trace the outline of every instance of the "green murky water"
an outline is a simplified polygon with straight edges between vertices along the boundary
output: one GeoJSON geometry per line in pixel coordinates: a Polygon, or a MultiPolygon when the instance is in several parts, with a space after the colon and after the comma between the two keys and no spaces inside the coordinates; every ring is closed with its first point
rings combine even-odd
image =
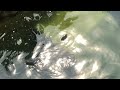
{"type": "Polygon", "coordinates": [[[114,15],[109,12],[93,11],[52,11],[54,12],[48,11],[25,11],[20,13],[15,17],[10,19],[0,24],[0,68],[1,66],[0,73],[0,78],[120,78],[120,74],[119,70],[120,66],[119,56],[120,52],[119,47],[120,49],[119,32],[120,34],[118,15],[115,19],[114,15]],[[26,68],[26,60],[30,61],[31,59],[35,60],[40,59],[43,66],[38,65],[41,70],[34,71],[36,67],[32,68],[26,68]],[[44,45],[40,44],[44,41],[44,45]],[[59,74],[58,77],[54,75],[59,74]],[[60,69],[56,69],[56,67],[59,68],[60,69]],[[45,47],[40,46],[46,46],[45,47]]]}

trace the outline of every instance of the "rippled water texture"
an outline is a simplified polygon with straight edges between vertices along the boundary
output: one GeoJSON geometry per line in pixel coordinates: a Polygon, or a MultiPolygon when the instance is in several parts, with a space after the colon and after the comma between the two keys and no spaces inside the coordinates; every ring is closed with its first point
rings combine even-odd
{"type": "Polygon", "coordinates": [[[71,12],[65,11],[53,11],[55,12],[49,11],[31,11],[27,12],[21,12],[17,15],[0,24],[0,79],[57,79],[116,79],[120,78],[120,71],[119,73],[120,65],[120,31],[119,26],[120,22],[119,18],[120,16],[120,12],[110,11],[111,12],[93,11],[69,11],[71,12]]]}

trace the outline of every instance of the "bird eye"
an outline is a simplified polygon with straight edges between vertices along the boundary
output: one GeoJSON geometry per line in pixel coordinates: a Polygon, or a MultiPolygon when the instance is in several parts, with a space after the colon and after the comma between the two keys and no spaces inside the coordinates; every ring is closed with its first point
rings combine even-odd
{"type": "Polygon", "coordinates": [[[67,38],[67,34],[65,34],[61,39],[61,41],[65,40],[67,38]]]}

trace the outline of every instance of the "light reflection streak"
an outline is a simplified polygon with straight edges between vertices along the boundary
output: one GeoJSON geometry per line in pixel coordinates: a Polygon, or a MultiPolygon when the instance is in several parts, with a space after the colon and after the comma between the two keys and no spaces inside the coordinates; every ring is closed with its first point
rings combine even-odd
{"type": "Polygon", "coordinates": [[[38,51],[34,52],[31,58],[33,59],[37,56],[38,52],[36,52],[38,51]]]}
{"type": "Polygon", "coordinates": [[[89,46],[91,47],[87,47],[90,48],[90,49],[98,52],[102,52],[104,49],[104,48],[96,46],[89,46]]]}
{"type": "Polygon", "coordinates": [[[76,73],[77,71],[78,73],[82,70],[84,66],[87,62],[85,61],[84,61],[77,63],[75,66],[76,73]]]}
{"type": "Polygon", "coordinates": [[[98,62],[96,60],[94,64],[93,62],[93,65],[91,73],[92,73],[98,70],[99,66],[98,67],[98,62]]]}
{"type": "Polygon", "coordinates": [[[1,37],[0,35],[0,39],[2,39],[6,34],[5,32],[1,37]]]}
{"type": "Polygon", "coordinates": [[[26,71],[26,76],[29,77],[32,75],[32,72],[29,70],[26,71]]]}
{"type": "Polygon", "coordinates": [[[80,43],[86,46],[87,44],[87,40],[83,38],[83,36],[79,34],[79,35],[76,36],[75,41],[78,43],[80,43]]]}
{"type": "Polygon", "coordinates": [[[4,51],[4,52],[1,58],[0,59],[0,63],[2,63],[3,62],[5,57],[7,53],[7,51],[4,51]]]}
{"type": "Polygon", "coordinates": [[[78,52],[76,53],[80,53],[82,50],[80,48],[76,48],[72,51],[75,53],[78,52]]]}
{"type": "Polygon", "coordinates": [[[49,43],[46,44],[44,48],[44,50],[46,50],[52,45],[50,41],[49,43]]]}
{"type": "Polygon", "coordinates": [[[18,55],[17,60],[19,60],[23,58],[23,53],[24,55],[23,51],[22,53],[18,55]]]}
{"type": "Polygon", "coordinates": [[[78,79],[85,79],[85,77],[86,79],[85,74],[81,74],[83,75],[78,75],[80,76],[76,78],[78,79]]]}

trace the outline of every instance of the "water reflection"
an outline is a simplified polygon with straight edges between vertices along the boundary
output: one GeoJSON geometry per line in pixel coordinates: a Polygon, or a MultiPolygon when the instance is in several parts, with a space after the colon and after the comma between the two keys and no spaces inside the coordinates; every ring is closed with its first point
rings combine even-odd
{"type": "MultiPolygon", "coordinates": [[[[74,79],[86,79],[91,78],[91,79],[95,78],[99,79],[104,78],[120,78],[119,73],[120,64],[119,59],[119,52],[120,54],[119,47],[120,44],[119,39],[119,26],[117,21],[113,14],[98,12],[82,12],[78,11],[68,12],[50,12],[52,11],[42,12],[37,11],[33,12],[26,13],[21,15],[19,20],[14,21],[10,20],[11,26],[9,24],[1,25],[0,38],[0,77],[1,79],[5,78],[10,79],[8,78],[16,79],[14,78],[27,79],[52,79],[50,78],[59,79],[63,78],[74,79]],[[21,24],[14,24],[16,21],[21,24]]],[[[18,17],[15,18],[18,19],[18,17]]]]}

